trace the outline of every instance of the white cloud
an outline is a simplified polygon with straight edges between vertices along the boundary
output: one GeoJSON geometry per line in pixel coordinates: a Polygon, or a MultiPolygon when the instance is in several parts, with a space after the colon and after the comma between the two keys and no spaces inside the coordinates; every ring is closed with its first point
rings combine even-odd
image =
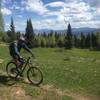
{"type": "Polygon", "coordinates": [[[46,4],[46,6],[55,7],[63,7],[65,3],[64,2],[56,1],[57,2],[53,2],[46,4]]]}
{"type": "Polygon", "coordinates": [[[20,10],[22,8],[20,6],[13,4],[13,6],[9,7],[11,10],[20,10]]]}
{"type": "Polygon", "coordinates": [[[89,4],[90,6],[95,7],[99,7],[100,9],[100,0],[86,0],[85,2],[89,4]]]}
{"type": "Polygon", "coordinates": [[[32,1],[31,3],[32,0],[28,0],[26,8],[27,7],[28,7],[27,10],[32,12],[36,12],[36,13],[41,15],[45,17],[45,19],[37,20],[33,20],[33,24],[34,28],[40,29],[44,28],[55,29],[62,29],[66,28],[67,24],[70,22],[72,25],[72,27],[98,27],[100,21],[96,20],[95,22],[93,19],[97,14],[98,17],[98,14],[100,11],[99,9],[95,9],[95,12],[91,11],[92,9],[93,11],[93,7],[92,7],[88,4],[84,2],[81,0],[66,0],[66,2],[52,2],[45,5],[43,3],[41,0],[33,0],[33,3],[32,1]],[[60,10],[55,10],[55,11],[48,9],[47,10],[47,6],[54,7],[62,7],[60,8],[58,9],[60,10]],[[52,18],[50,18],[51,17],[52,15],[52,18]],[[71,2],[72,1],[74,2],[71,2]],[[55,16],[57,17],[54,17],[55,16]],[[48,18],[49,16],[49,19],[48,18]]]}
{"type": "MultiPolygon", "coordinates": [[[[13,0],[0,0],[1,5],[4,6],[7,4],[10,4],[12,1],[13,0]]],[[[13,2],[14,2],[15,1],[13,1],[13,2]]]]}
{"type": "Polygon", "coordinates": [[[95,28],[99,28],[100,22],[100,21],[96,21],[90,20],[92,21],[84,22],[75,22],[74,24],[74,22],[71,24],[73,28],[74,27],[76,26],[76,28],[85,27],[95,28]]]}
{"type": "Polygon", "coordinates": [[[48,12],[48,9],[46,8],[41,0],[28,0],[26,5],[26,9],[29,11],[37,13],[41,15],[42,15],[47,12],[48,12]]]}
{"type": "MultiPolygon", "coordinates": [[[[51,17],[51,16],[55,18],[55,25],[51,27],[53,27],[53,28],[59,24],[60,25],[61,25],[68,22],[74,23],[78,21],[79,22],[87,22],[93,19],[94,16],[92,12],[91,13],[91,9],[90,5],[84,2],[82,1],[84,0],[65,0],[65,2],[58,1],[49,3],[45,5],[46,4],[43,4],[42,0],[28,0],[27,5],[26,7],[28,11],[36,12],[36,13],[41,15],[45,17],[45,18],[47,17],[51,17]],[[62,7],[60,8],[58,9],[60,10],[54,10],[54,11],[47,8],[48,6],[53,7],[62,7]],[[55,15],[56,17],[56,18],[54,17],[55,15]],[[59,22],[58,24],[56,23],[59,22]]],[[[49,22],[48,22],[49,24],[51,23],[49,22]]]]}
{"type": "MultiPolygon", "coordinates": [[[[69,22],[74,23],[74,25],[72,26],[77,27],[77,24],[75,26],[75,22],[76,24],[77,22],[80,23],[82,23],[80,22],[84,23],[84,25],[86,25],[87,27],[88,22],[92,20],[94,16],[92,10],[91,12],[92,8],[91,9],[90,5],[87,4],[81,0],[79,0],[81,1],[77,0],[73,2],[67,2],[67,0],[66,0],[65,4],[66,3],[63,9],[61,9],[61,11],[65,18],[64,18],[67,24],[69,22]]],[[[91,27],[91,26],[89,23],[90,27],[91,27]]],[[[82,25],[83,25],[83,24],[80,24],[82,25]]]]}
{"type": "Polygon", "coordinates": [[[10,2],[12,1],[10,0],[0,0],[3,4],[10,2]]]}
{"type": "Polygon", "coordinates": [[[22,18],[24,17],[22,15],[18,15],[15,17],[22,18]]]}
{"type": "Polygon", "coordinates": [[[63,23],[64,25],[65,21],[65,17],[63,15],[59,15],[57,19],[57,22],[61,23],[59,24],[63,23]]]}
{"type": "Polygon", "coordinates": [[[12,14],[11,10],[10,10],[6,8],[2,8],[1,10],[4,15],[8,15],[12,14]]]}
{"type": "MultiPolygon", "coordinates": [[[[66,28],[66,25],[70,22],[72,25],[72,27],[98,27],[100,24],[100,7],[94,6],[90,6],[94,3],[96,3],[96,1],[98,1],[98,5],[100,1],[99,0],[95,0],[94,1],[93,3],[93,0],[86,0],[89,2],[84,2],[84,0],[65,0],[65,2],[59,1],[52,2],[47,4],[44,4],[42,0],[22,0],[21,5],[21,7],[17,5],[15,5],[16,10],[17,9],[21,9],[19,10],[22,11],[28,10],[26,11],[31,12],[35,13],[34,12],[39,15],[41,15],[38,17],[41,17],[39,21],[38,19],[36,20],[32,19],[33,23],[33,27],[36,28],[40,28],[38,29],[44,28],[57,29],[61,29],[66,28]],[[59,7],[59,9],[51,10],[50,7],[59,7]]],[[[24,22],[20,22],[23,24],[17,23],[15,23],[19,25],[17,25],[17,29],[20,28],[20,29],[24,27],[24,29],[26,24],[24,22]]],[[[9,9],[5,8],[6,10],[6,14],[10,14],[12,13],[9,9]]],[[[23,17],[19,15],[17,17],[21,18],[23,17]]],[[[95,5],[97,4],[93,4],[95,5]]]]}

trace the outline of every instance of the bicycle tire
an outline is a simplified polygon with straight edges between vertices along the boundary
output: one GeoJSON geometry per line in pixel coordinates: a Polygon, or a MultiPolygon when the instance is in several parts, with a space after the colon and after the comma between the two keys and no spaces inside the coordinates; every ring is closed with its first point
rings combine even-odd
{"type": "Polygon", "coordinates": [[[6,66],[6,71],[9,77],[14,78],[16,78],[17,74],[18,76],[17,65],[13,62],[9,62],[6,66]],[[14,73],[11,73],[11,70],[14,69],[15,69],[16,73],[12,74],[14,73]],[[12,63],[13,66],[11,66],[12,63]]]}
{"type": "Polygon", "coordinates": [[[27,77],[29,81],[30,82],[34,85],[40,85],[43,81],[43,75],[40,69],[36,67],[30,67],[27,72],[27,77]],[[39,78],[39,80],[35,80],[35,79],[38,74],[39,78]],[[31,73],[32,76],[30,76],[31,73]],[[33,73],[33,71],[34,71],[34,72],[33,73]],[[41,76],[39,76],[39,75],[40,75],[41,76]],[[33,78],[33,79],[32,80],[32,78],[33,78]]]}

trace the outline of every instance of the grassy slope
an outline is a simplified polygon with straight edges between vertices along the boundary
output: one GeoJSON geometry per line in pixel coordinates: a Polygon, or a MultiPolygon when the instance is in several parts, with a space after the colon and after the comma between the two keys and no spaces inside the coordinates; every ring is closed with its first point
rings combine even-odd
{"type": "MultiPolygon", "coordinates": [[[[89,96],[89,97],[93,96],[98,97],[95,99],[99,100],[100,96],[99,97],[100,93],[100,52],[96,52],[85,50],[78,49],[68,50],[54,48],[54,49],[49,48],[45,49],[41,48],[35,48],[37,49],[33,49],[33,51],[37,56],[37,61],[39,65],[41,70],[43,71],[44,79],[43,85],[39,88],[28,85],[22,82],[19,82],[14,85],[14,86],[19,84],[22,89],[23,87],[27,94],[32,96],[35,98],[39,98],[36,100],[40,100],[40,98],[43,100],[74,100],[72,95],[76,95],[79,94],[85,96],[89,96]],[[66,93],[65,94],[67,93],[65,92],[62,93],[62,91],[67,91],[68,94],[64,96],[62,94],[66,93]],[[61,99],[56,99],[59,98],[61,99]],[[73,94],[74,93],[76,94],[73,94]]],[[[1,70],[4,70],[4,67],[9,60],[9,56],[8,54],[7,47],[3,46],[1,47],[0,48],[0,59],[4,59],[5,63],[1,66],[1,70]]],[[[6,85],[3,84],[1,88],[6,85]]],[[[80,98],[79,100],[81,100],[80,98]]],[[[1,75],[2,77],[2,74],[1,75]]]]}

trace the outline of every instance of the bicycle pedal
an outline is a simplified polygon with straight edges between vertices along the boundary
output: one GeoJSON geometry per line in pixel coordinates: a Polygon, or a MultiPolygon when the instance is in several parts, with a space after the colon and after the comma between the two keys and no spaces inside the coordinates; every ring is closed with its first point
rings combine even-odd
{"type": "Polygon", "coordinates": [[[17,81],[19,81],[24,79],[24,77],[18,76],[18,77],[14,79],[17,81]]]}

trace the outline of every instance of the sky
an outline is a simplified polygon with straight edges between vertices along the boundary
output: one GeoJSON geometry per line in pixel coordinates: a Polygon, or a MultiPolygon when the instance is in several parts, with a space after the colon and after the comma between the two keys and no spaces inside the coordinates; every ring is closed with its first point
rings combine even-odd
{"type": "Polygon", "coordinates": [[[5,26],[5,30],[8,30],[10,25],[11,19],[12,16],[14,20],[15,29],[18,31],[24,31],[26,26],[26,23],[27,19],[31,18],[34,30],[35,29],[48,29],[59,30],[66,29],[68,24],[70,23],[73,29],[74,28],[86,27],[95,28],[100,28],[100,0],[0,0],[0,2],[2,6],[2,11],[4,18],[5,26]]]}

